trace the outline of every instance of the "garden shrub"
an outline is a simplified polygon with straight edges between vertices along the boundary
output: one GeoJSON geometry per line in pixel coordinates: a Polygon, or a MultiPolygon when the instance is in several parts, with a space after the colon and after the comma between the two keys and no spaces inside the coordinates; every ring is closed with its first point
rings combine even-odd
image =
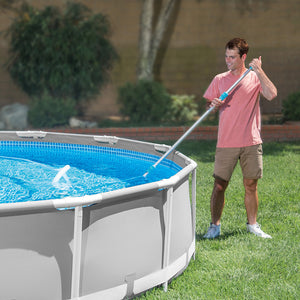
{"type": "MultiPolygon", "coordinates": [[[[109,80],[109,73],[118,56],[116,51],[108,39],[110,34],[110,25],[107,17],[101,14],[93,14],[84,4],[68,2],[64,10],[54,6],[48,6],[41,11],[27,4],[23,4],[8,31],[11,38],[10,43],[10,59],[8,66],[11,76],[15,81],[30,97],[41,97],[40,101],[47,99],[41,96],[46,93],[50,96],[60,99],[73,99],[77,104],[77,108],[84,107],[83,103],[94,97],[109,80]]],[[[58,99],[56,103],[63,103],[58,99]]]]}
{"type": "Polygon", "coordinates": [[[35,127],[49,128],[53,127],[67,124],[72,116],[76,115],[75,102],[73,98],[68,98],[64,99],[51,96],[52,95],[45,94],[41,97],[34,97],[30,103],[28,115],[28,119],[31,125],[35,127]]]}
{"type": "Polygon", "coordinates": [[[286,100],[283,101],[283,115],[284,121],[300,121],[300,92],[296,92],[289,95],[286,100]]]}
{"type": "Polygon", "coordinates": [[[193,120],[195,116],[197,116],[198,110],[197,112],[198,107],[197,103],[195,101],[195,96],[193,95],[171,95],[172,103],[172,104],[168,112],[168,120],[178,123],[185,123],[193,120]]]}
{"type": "Polygon", "coordinates": [[[171,105],[171,98],[169,94],[165,88],[161,83],[153,81],[147,80],[140,80],[136,83],[128,83],[121,87],[119,89],[118,101],[121,105],[120,111],[122,115],[130,118],[130,121],[139,123],[142,122],[161,122],[165,117],[171,105]]]}

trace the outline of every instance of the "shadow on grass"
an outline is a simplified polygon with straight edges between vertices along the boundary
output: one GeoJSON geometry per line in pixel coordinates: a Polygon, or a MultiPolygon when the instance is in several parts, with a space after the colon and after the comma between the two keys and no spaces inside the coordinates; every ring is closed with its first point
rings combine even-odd
{"type": "Polygon", "coordinates": [[[246,234],[246,230],[245,232],[239,229],[238,229],[231,231],[227,231],[223,233],[218,237],[214,239],[207,239],[202,236],[204,236],[206,232],[204,232],[200,234],[196,234],[196,240],[199,241],[205,241],[209,240],[209,241],[213,240],[217,241],[218,239],[219,241],[226,240],[231,237],[236,236],[238,236],[246,234]]]}

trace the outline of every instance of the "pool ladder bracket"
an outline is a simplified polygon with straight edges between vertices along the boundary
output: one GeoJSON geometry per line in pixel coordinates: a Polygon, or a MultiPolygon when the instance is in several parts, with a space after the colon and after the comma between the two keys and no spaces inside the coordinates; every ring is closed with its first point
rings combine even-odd
{"type": "Polygon", "coordinates": [[[155,144],[154,147],[155,151],[156,151],[160,153],[165,153],[169,150],[170,146],[163,144],[155,144]]]}
{"type": "Polygon", "coordinates": [[[24,138],[29,138],[40,139],[46,137],[47,133],[46,132],[38,131],[18,131],[16,132],[17,136],[24,138]]]}
{"type": "Polygon", "coordinates": [[[117,143],[119,139],[118,137],[113,136],[109,136],[103,135],[105,136],[94,136],[94,139],[95,141],[100,143],[113,145],[117,144],[117,143]]]}

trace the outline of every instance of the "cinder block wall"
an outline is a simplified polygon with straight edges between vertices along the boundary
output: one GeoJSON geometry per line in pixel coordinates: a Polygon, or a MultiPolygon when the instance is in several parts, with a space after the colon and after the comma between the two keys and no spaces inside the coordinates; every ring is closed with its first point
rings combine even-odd
{"type": "MultiPolygon", "coordinates": [[[[300,0],[225,0],[178,0],[177,5],[163,46],[160,53],[155,74],[157,80],[162,81],[172,94],[195,94],[200,101],[204,91],[215,74],[225,70],[224,57],[224,45],[231,38],[237,36],[244,37],[250,45],[247,63],[253,58],[261,55],[264,69],[278,88],[279,92],[277,99],[270,103],[262,99],[262,111],[266,114],[280,113],[282,102],[289,94],[300,90],[300,70],[299,66],[300,40],[299,36],[300,28],[300,0]]],[[[87,108],[85,117],[95,120],[118,114],[117,95],[117,88],[128,81],[132,82],[136,80],[136,68],[138,56],[138,46],[139,24],[142,0],[84,0],[83,3],[91,8],[95,13],[100,12],[109,16],[113,30],[111,39],[120,56],[120,61],[116,63],[111,75],[111,82],[87,108]]],[[[2,67],[0,71],[0,107],[6,104],[14,102],[29,102],[27,96],[12,82],[6,69],[2,67]]],[[[2,34],[0,38],[0,61],[2,66],[7,61],[8,41],[2,34]]],[[[56,0],[26,0],[32,5],[41,8],[47,5],[62,5],[66,1],[56,0]]],[[[12,15],[0,13],[0,30],[3,31],[10,24],[12,15]]]]}

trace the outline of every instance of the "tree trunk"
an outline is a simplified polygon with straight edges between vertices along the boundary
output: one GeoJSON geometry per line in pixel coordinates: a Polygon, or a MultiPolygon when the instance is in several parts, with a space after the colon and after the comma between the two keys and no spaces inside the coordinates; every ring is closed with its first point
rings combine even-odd
{"type": "Polygon", "coordinates": [[[17,3],[17,2],[21,2],[18,0],[0,0],[0,9],[4,11],[7,10],[14,10],[14,9],[13,5],[17,3]]]}
{"type": "Polygon", "coordinates": [[[143,4],[140,23],[139,55],[139,61],[137,74],[138,80],[145,79],[149,80],[153,80],[153,70],[158,51],[162,41],[176,0],[163,0],[163,5],[160,12],[155,28],[153,28],[154,2],[156,0],[143,0],[143,4]]]}

